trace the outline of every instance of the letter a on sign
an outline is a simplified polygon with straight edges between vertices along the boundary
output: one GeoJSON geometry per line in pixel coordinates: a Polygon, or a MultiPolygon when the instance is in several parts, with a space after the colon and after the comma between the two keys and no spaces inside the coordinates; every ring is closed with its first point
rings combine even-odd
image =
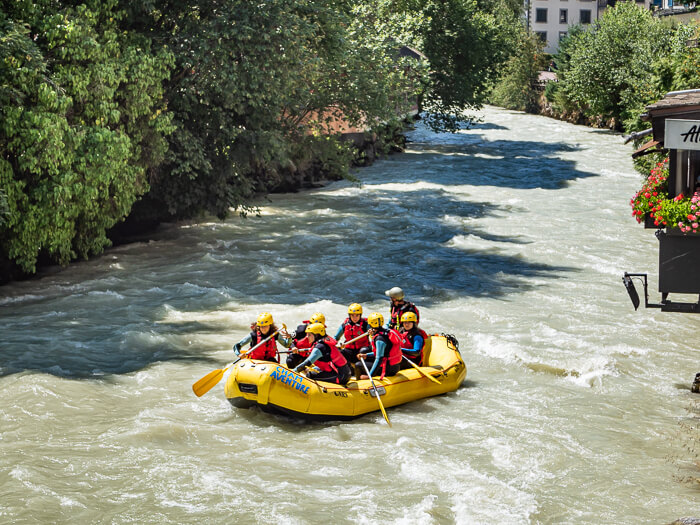
{"type": "Polygon", "coordinates": [[[700,150],[700,120],[672,119],[665,119],[664,147],[668,149],[691,150],[700,150]]]}

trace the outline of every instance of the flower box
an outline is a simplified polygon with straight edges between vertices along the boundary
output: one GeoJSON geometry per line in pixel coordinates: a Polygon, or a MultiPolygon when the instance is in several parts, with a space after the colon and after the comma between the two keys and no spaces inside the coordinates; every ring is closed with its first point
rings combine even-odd
{"type": "Polygon", "coordinates": [[[659,254],[659,292],[664,293],[700,293],[700,252],[700,234],[695,233],[684,233],[678,228],[670,228],[665,231],[658,232],[657,237],[660,243],[659,254]]]}

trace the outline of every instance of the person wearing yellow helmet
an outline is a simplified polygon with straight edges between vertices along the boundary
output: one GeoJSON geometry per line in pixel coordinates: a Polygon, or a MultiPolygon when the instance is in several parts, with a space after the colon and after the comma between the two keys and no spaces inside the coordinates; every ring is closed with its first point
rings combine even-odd
{"type": "Polygon", "coordinates": [[[313,365],[319,369],[319,372],[308,372],[306,376],[313,380],[328,382],[345,385],[349,380],[351,375],[351,371],[346,359],[338,349],[335,339],[326,334],[325,326],[321,323],[311,323],[306,328],[306,336],[309,340],[312,346],[310,354],[303,362],[296,366],[294,370],[298,372],[306,367],[313,365]]]}
{"type": "Polygon", "coordinates": [[[391,301],[391,316],[388,324],[388,328],[398,330],[400,326],[400,319],[403,314],[410,311],[415,313],[419,322],[420,319],[420,315],[417,307],[413,303],[406,301],[403,290],[398,287],[394,287],[385,291],[385,295],[389,297],[391,301]]]}
{"type": "MultiPolygon", "coordinates": [[[[428,336],[423,330],[418,327],[417,315],[413,312],[406,312],[401,317],[401,327],[399,331],[403,339],[401,350],[403,355],[417,365],[421,367],[423,358],[423,349],[428,336]]],[[[401,370],[413,367],[403,358],[400,366],[401,370]]]]}
{"type": "MultiPolygon", "coordinates": [[[[348,308],[348,316],[339,327],[335,335],[335,340],[340,341],[340,337],[344,337],[345,342],[350,341],[367,332],[369,328],[366,318],[362,318],[362,306],[357,303],[353,303],[348,308]]],[[[344,345],[340,345],[341,351],[350,364],[357,362],[357,354],[362,352],[367,353],[370,347],[369,338],[366,336],[357,341],[344,345]]]]}
{"type": "Polygon", "coordinates": [[[235,354],[240,356],[242,347],[249,342],[251,349],[273,334],[275,335],[257,348],[252,352],[245,354],[245,358],[269,361],[278,362],[277,353],[277,342],[288,349],[291,343],[291,339],[288,333],[284,329],[278,330],[274,323],[272,315],[268,312],[262,312],[257,318],[256,322],[251,324],[251,332],[237,343],[233,347],[235,354]]]}
{"type": "Polygon", "coordinates": [[[311,348],[311,344],[306,336],[306,329],[310,324],[319,323],[325,325],[325,314],[316,311],[308,320],[303,321],[297,328],[293,335],[292,340],[291,351],[287,357],[286,362],[287,368],[293,369],[306,359],[310,354],[311,348]]]}
{"type": "MultiPolygon", "coordinates": [[[[384,322],[383,316],[380,313],[376,312],[369,315],[367,319],[369,327],[371,346],[371,352],[363,352],[358,354],[358,358],[365,361],[371,376],[380,375],[381,378],[388,376],[395,375],[399,371],[402,358],[401,347],[402,339],[399,333],[392,329],[387,329],[383,326],[384,322]]],[[[365,369],[360,361],[356,365],[357,369],[361,370],[365,369]]],[[[360,379],[367,379],[368,375],[360,375],[360,379]]]]}

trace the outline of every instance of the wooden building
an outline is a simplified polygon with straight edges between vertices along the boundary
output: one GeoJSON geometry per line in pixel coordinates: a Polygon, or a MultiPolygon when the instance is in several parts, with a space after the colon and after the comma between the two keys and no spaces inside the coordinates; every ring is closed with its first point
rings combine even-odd
{"type": "MultiPolygon", "coordinates": [[[[680,195],[688,197],[700,190],[700,89],[668,93],[663,99],[646,107],[647,112],[641,118],[651,123],[652,139],[636,151],[633,156],[660,149],[669,152],[668,194],[671,199],[680,195]]],[[[660,304],[649,304],[645,274],[625,274],[625,283],[634,303],[633,288],[630,277],[644,276],[645,307],[658,307],[666,311],[678,311],[700,313],[700,234],[683,232],[672,224],[664,229],[658,229],[656,235],[659,241],[659,290],[663,296],[660,304]],[[699,294],[698,303],[676,302],[668,299],[670,293],[699,294]]],[[[635,308],[640,304],[637,296],[635,308]]]]}

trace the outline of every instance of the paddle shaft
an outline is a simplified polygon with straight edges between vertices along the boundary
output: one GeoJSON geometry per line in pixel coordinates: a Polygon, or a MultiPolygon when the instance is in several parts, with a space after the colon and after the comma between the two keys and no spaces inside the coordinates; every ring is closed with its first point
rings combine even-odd
{"type": "MultiPolygon", "coordinates": [[[[266,338],[244,353],[240,354],[239,355],[241,359],[243,358],[259,347],[263,344],[265,343],[280,332],[280,330],[278,329],[266,338]]],[[[286,330],[286,327],[283,323],[283,326],[286,330]]]]}
{"type": "Polygon", "coordinates": [[[381,410],[385,419],[390,427],[392,426],[384,407],[382,402],[380,398],[380,395],[364,360],[361,356],[360,360],[368,376],[374,390],[381,410]]]}
{"type": "MultiPolygon", "coordinates": [[[[232,366],[270,339],[276,335],[281,330],[276,330],[276,331],[247,351],[243,354],[239,354],[239,358],[235,361],[230,363],[222,369],[216,369],[204,376],[192,385],[193,392],[199,397],[205,394],[220,382],[225,372],[232,366]]],[[[286,331],[286,327],[283,323],[283,327],[286,331]]]]}
{"type": "Polygon", "coordinates": [[[349,344],[353,343],[369,335],[369,331],[368,331],[354,338],[349,341],[347,341],[342,345],[345,347],[349,344]]]}
{"type": "Polygon", "coordinates": [[[431,375],[426,373],[417,365],[406,356],[404,354],[402,357],[408,362],[416,369],[418,370],[420,374],[439,384],[441,384],[442,383],[431,375]]]}

